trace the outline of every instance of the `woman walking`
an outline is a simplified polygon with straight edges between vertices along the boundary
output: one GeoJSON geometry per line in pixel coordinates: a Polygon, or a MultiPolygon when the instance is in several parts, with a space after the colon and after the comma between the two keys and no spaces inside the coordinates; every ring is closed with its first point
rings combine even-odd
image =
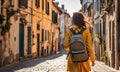
{"type": "MultiPolygon", "coordinates": [[[[81,31],[83,28],[84,30],[82,34],[82,36],[84,40],[85,45],[86,45],[89,57],[89,59],[87,61],[83,62],[73,62],[71,59],[71,57],[69,53],[67,58],[68,59],[67,64],[67,72],[90,72],[91,71],[90,64],[91,61],[93,67],[95,64],[94,51],[93,52],[92,40],[91,35],[89,29],[86,28],[85,25],[86,24],[84,20],[84,17],[81,13],[77,12],[73,14],[72,23],[72,29],[77,33],[81,31]]],[[[64,49],[68,51],[70,50],[70,40],[73,34],[72,33],[70,29],[66,29],[65,37],[64,42],[64,49]]]]}

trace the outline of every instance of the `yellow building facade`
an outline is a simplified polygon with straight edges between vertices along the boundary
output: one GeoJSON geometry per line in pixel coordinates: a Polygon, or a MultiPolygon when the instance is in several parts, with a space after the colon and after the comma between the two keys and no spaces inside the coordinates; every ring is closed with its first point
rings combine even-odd
{"type": "Polygon", "coordinates": [[[44,0],[32,0],[32,56],[35,57],[41,55],[39,54],[40,50],[40,39],[41,41],[40,36],[41,38],[40,34],[41,36],[40,30],[41,32],[42,22],[43,15],[42,6],[42,1],[44,0]]]}
{"type": "Polygon", "coordinates": [[[0,21],[0,26],[5,28],[9,28],[8,30],[1,28],[0,29],[0,59],[1,57],[0,63],[0,67],[3,66],[7,65],[16,61],[23,60],[27,58],[34,58],[38,57],[45,56],[55,53],[58,51],[59,35],[60,14],[61,12],[59,8],[53,3],[53,0],[9,0],[11,1],[5,0],[0,0],[0,5],[1,9],[0,11],[0,15],[4,15],[5,20],[4,20],[2,24],[0,21]],[[52,10],[54,10],[57,14],[57,23],[53,23],[52,10]],[[10,13],[10,17],[8,19],[9,14],[7,13],[10,13]],[[7,27],[3,27],[5,26],[7,26],[7,27]],[[9,23],[6,22],[8,21],[9,23]]]}
{"type": "Polygon", "coordinates": [[[61,11],[60,11],[59,7],[58,7],[54,4],[52,0],[41,0],[39,1],[40,3],[39,11],[38,9],[35,5],[35,1],[33,2],[32,7],[33,10],[32,11],[33,15],[32,20],[32,30],[33,36],[32,51],[33,57],[41,56],[45,56],[49,55],[53,53],[56,53],[58,51],[59,37],[59,33],[60,15],[61,11]],[[57,24],[54,24],[52,20],[53,20],[53,9],[57,14],[58,15],[56,19],[58,19],[57,24]]]}
{"type": "Polygon", "coordinates": [[[51,15],[52,17],[51,13],[52,5],[52,0],[39,0],[39,5],[41,6],[37,7],[35,5],[35,0],[32,5],[33,5],[32,7],[33,11],[32,9],[33,14],[32,21],[32,28],[33,38],[32,49],[33,57],[41,56],[45,56],[49,54],[50,54],[51,47],[51,43],[52,39],[50,38],[52,38],[51,27],[51,17],[52,19],[51,15]]]}
{"type": "Polygon", "coordinates": [[[24,59],[31,55],[31,27],[32,23],[31,25],[31,1],[33,0],[26,1],[28,0],[9,0],[11,1],[5,0],[1,0],[1,15],[2,13],[5,17],[5,21],[3,23],[2,28],[0,34],[1,32],[0,39],[1,45],[2,45],[0,49],[1,49],[0,55],[1,57],[0,66],[3,66],[14,62],[19,60],[24,59]]]}
{"type": "Polygon", "coordinates": [[[59,51],[57,50],[60,50],[59,44],[60,45],[59,43],[60,39],[59,41],[60,37],[60,16],[62,12],[58,6],[57,7],[57,3],[56,5],[53,1],[52,4],[52,43],[53,41],[52,46],[54,54],[55,53],[59,51]]]}

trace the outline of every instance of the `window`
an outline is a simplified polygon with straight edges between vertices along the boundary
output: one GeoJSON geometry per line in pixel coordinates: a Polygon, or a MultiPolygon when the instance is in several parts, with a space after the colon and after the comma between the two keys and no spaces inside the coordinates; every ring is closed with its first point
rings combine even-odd
{"type": "Polygon", "coordinates": [[[47,0],[45,0],[45,7],[47,13],[47,0]]]}
{"type": "Polygon", "coordinates": [[[2,4],[6,1],[4,0],[0,0],[1,1],[1,5],[4,5],[2,4]]]}
{"type": "Polygon", "coordinates": [[[105,1],[105,0],[100,0],[101,4],[106,2],[105,1]]]}
{"type": "Polygon", "coordinates": [[[46,14],[49,15],[49,2],[46,1],[46,14]]]}
{"type": "Polygon", "coordinates": [[[14,41],[16,41],[16,37],[14,37],[14,41]]]}
{"type": "Polygon", "coordinates": [[[44,29],[42,29],[42,41],[44,41],[44,29]]]}
{"type": "Polygon", "coordinates": [[[57,23],[58,18],[58,14],[53,10],[52,11],[52,21],[53,23],[57,23]]]}
{"type": "Polygon", "coordinates": [[[37,24],[37,30],[40,30],[40,24],[37,24]]]}
{"type": "Polygon", "coordinates": [[[59,14],[55,13],[55,23],[57,23],[57,15],[59,14]]]}
{"type": "Polygon", "coordinates": [[[42,10],[44,10],[44,0],[42,0],[42,10]]]}
{"type": "Polygon", "coordinates": [[[84,4],[84,12],[85,12],[87,8],[87,4],[88,3],[84,4]]]}
{"type": "Polygon", "coordinates": [[[12,5],[12,0],[10,0],[10,5],[12,5]]]}
{"type": "Polygon", "coordinates": [[[28,6],[28,0],[19,0],[19,4],[18,4],[20,8],[27,8],[28,6]]]}
{"type": "Polygon", "coordinates": [[[96,6],[97,4],[96,8],[97,6],[96,10],[99,11],[100,7],[99,9],[99,2],[100,1],[96,0],[96,6]]]}
{"type": "Polygon", "coordinates": [[[35,0],[35,4],[38,9],[40,6],[40,0],[35,0]]]}
{"type": "Polygon", "coordinates": [[[41,56],[45,55],[44,54],[44,47],[42,47],[41,52],[41,56]]]}

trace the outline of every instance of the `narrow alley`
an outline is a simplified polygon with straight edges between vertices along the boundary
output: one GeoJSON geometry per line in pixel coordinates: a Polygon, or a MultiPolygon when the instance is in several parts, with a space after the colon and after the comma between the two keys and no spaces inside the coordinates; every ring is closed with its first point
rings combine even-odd
{"type": "MultiPolygon", "coordinates": [[[[4,67],[0,69],[0,72],[66,72],[66,65],[67,61],[66,59],[66,55],[65,51],[61,51],[63,52],[57,54],[45,57],[33,59],[32,60],[28,60],[21,62],[13,64],[9,66],[4,67]]],[[[120,72],[118,71],[117,71],[105,65],[104,63],[96,61],[96,65],[93,67],[92,68],[92,72],[120,72]]]]}
{"type": "MultiPolygon", "coordinates": [[[[62,50],[66,48],[72,49],[69,46],[71,42],[71,38],[74,33],[67,33],[70,32],[69,30],[73,29],[76,34],[82,31],[83,32],[85,33],[80,36],[83,38],[87,40],[83,40],[84,46],[85,52],[87,56],[83,57],[92,57],[94,58],[90,58],[92,63],[90,64],[93,65],[95,60],[95,66],[90,68],[93,70],[90,72],[120,72],[120,5],[120,0],[0,0],[0,72],[66,72],[67,62],[66,58],[67,54],[65,50],[62,50]],[[82,16],[75,17],[74,16],[75,13],[78,13],[82,16]],[[80,18],[78,20],[78,17],[82,17],[80,18]],[[89,48],[93,48],[94,49],[89,49],[89,48]],[[83,30],[85,29],[86,31],[83,30]],[[91,47],[86,47],[89,46],[91,47]]],[[[80,67],[76,67],[72,65],[75,70],[79,70],[80,67]]],[[[86,65],[86,69],[89,69],[90,67],[86,65]]],[[[74,45],[80,48],[79,45],[74,45]]],[[[82,59],[84,58],[79,58],[82,59]]]]}

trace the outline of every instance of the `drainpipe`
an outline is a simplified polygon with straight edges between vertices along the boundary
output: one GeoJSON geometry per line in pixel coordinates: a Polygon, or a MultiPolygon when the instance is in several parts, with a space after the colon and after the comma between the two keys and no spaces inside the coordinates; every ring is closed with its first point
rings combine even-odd
{"type": "Polygon", "coordinates": [[[118,71],[119,67],[118,56],[118,20],[117,22],[118,18],[118,0],[115,0],[115,6],[116,4],[115,9],[115,13],[116,11],[115,16],[115,36],[116,34],[115,39],[115,43],[116,41],[115,46],[115,69],[117,69],[118,71]]]}

